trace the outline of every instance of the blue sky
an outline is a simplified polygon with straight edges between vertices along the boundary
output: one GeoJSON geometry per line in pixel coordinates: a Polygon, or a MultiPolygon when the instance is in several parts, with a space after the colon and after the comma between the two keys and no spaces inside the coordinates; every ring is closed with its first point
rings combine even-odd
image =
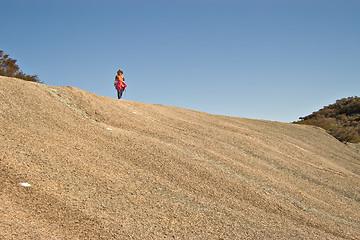
{"type": "Polygon", "coordinates": [[[0,0],[1,11],[0,22],[1,29],[0,48],[17,61],[20,67],[26,74],[37,74],[45,84],[60,86],[74,86],[104,96],[116,98],[113,80],[119,67],[123,70],[128,86],[124,99],[149,103],[169,105],[222,115],[287,122],[294,121],[344,97],[359,96],[360,82],[360,0],[146,0],[104,0],[100,1],[88,0],[0,0]]]}

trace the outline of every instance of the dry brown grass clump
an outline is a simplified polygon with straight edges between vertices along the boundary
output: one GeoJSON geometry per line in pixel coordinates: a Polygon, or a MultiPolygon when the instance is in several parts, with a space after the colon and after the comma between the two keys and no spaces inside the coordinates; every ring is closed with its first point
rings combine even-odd
{"type": "Polygon", "coordinates": [[[360,239],[360,155],[319,128],[308,126],[212,115],[174,107],[155,105],[103,97],[72,87],[56,87],[4,77],[0,77],[0,239],[265,239],[360,239]],[[19,186],[23,182],[30,183],[31,187],[19,186]]]}

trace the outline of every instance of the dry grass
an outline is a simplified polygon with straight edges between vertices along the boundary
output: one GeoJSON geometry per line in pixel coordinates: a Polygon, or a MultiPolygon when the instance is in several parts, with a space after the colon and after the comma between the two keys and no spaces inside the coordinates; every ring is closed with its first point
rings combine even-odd
{"type": "Polygon", "coordinates": [[[307,126],[213,115],[174,107],[155,105],[103,97],[72,87],[57,87],[0,77],[0,239],[265,239],[360,239],[360,155],[318,128],[307,126]],[[18,186],[22,182],[30,183],[31,187],[18,186]]]}

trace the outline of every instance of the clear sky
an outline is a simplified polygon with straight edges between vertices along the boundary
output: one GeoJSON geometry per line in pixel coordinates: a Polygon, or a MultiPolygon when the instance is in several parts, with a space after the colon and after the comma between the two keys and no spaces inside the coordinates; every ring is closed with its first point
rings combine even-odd
{"type": "Polygon", "coordinates": [[[113,82],[117,70],[122,68],[128,87],[124,99],[149,103],[175,106],[222,115],[287,122],[294,121],[344,97],[359,96],[360,90],[360,0],[165,0],[0,0],[0,24],[1,30],[0,49],[18,61],[18,65],[26,74],[37,74],[45,84],[60,86],[74,86],[104,96],[116,98],[113,82]]]}

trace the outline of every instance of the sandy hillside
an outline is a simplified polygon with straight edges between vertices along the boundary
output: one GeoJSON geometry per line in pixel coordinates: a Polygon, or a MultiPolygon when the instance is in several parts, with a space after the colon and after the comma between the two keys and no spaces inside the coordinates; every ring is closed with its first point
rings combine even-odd
{"type": "Polygon", "coordinates": [[[307,126],[213,115],[174,107],[148,104],[99,96],[73,87],[56,87],[4,77],[0,77],[0,239],[360,239],[360,155],[318,128],[307,126]],[[29,183],[32,187],[22,187],[19,183],[29,183]]]}

